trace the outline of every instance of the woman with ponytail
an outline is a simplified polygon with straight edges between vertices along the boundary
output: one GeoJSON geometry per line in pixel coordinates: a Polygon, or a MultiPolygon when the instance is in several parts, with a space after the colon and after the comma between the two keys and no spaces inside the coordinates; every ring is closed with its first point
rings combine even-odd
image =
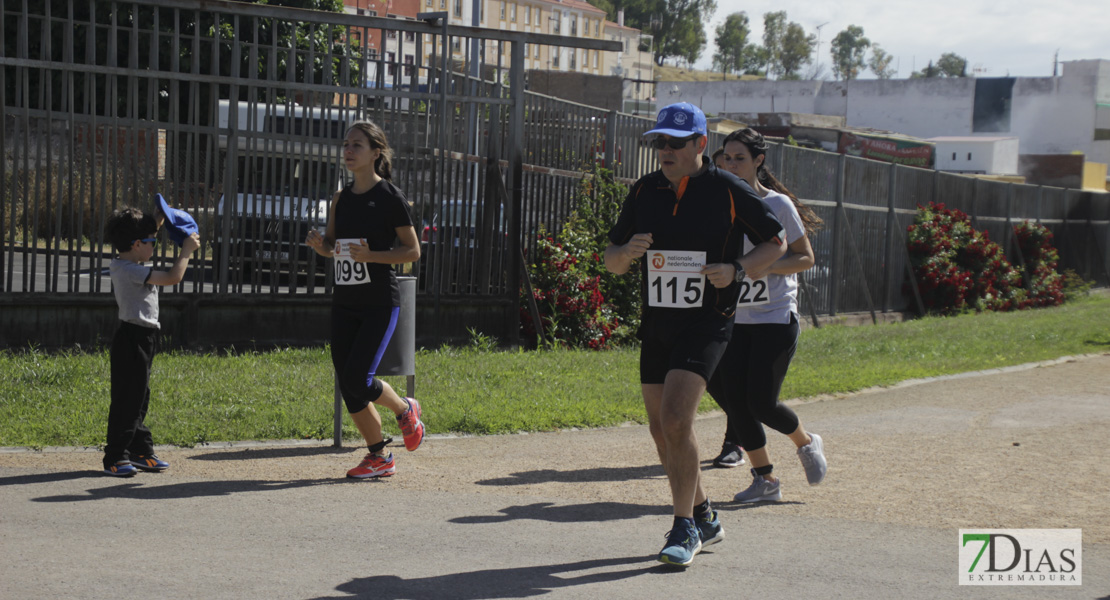
{"type": "Polygon", "coordinates": [[[420,405],[414,398],[400,398],[390,385],[375,376],[382,356],[395,329],[400,305],[400,291],[392,265],[414,262],[420,258],[420,247],[405,195],[391,182],[392,150],[381,127],[369,121],[357,121],[348,129],[343,144],[343,159],[354,180],[333,197],[325,234],[311,228],[305,242],[321,256],[334,258],[334,281],[331,326],[331,354],[340,390],[348,410],[369,449],[360,465],[346,472],[349,478],[390,477],[395,471],[393,455],[386,449],[390,440],[383,438],[381,418],[374,404],[387,408],[395,414],[408,451],[416,450],[422,442],[424,434],[420,405]]]}
{"type": "Polygon", "coordinates": [[[788,252],[765,271],[743,273],[733,336],[707,389],[726,409],[730,428],[734,430],[752,465],[753,482],[750,487],[736,495],[735,500],[741,502],[776,501],[781,499],[780,483],[775,474],[766,446],[765,424],[789,437],[795,444],[810,486],[821,483],[827,470],[821,437],[806,431],[794,411],[780,402],[778,396],[790,362],[796,350],[799,331],[797,295],[797,274],[814,266],[814,252],[807,236],[821,227],[821,219],[775,178],[766,165],[767,145],[763,135],[750,128],[732,132],[725,138],[723,159],[726,170],[746,181],[768,206],[786,229],[788,252]]]}

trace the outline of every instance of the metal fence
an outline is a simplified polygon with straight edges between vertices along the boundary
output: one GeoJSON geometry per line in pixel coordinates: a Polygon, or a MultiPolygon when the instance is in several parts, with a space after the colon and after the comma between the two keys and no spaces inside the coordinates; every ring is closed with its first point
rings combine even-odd
{"type": "MultiPolygon", "coordinates": [[[[615,42],[453,26],[433,14],[412,21],[265,6],[178,0],[48,0],[41,3],[0,3],[0,66],[2,177],[0,181],[0,294],[106,295],[110,290],[104,222],[114,208],[128,203],[147,208],[156,192],[198,218],[205,245],[185,281],[166,293],[213,295],[267,294],[276,299],[329,293],[329,264],[302,245],[307,228],[326,224],[329,198],[348,176],[340,161],[340,141],[350,121],[368,117],[383,126],[394,149],[393,179],[411,201],[424,256],[415,266],[419,303],[457,298],[515,306],[522,269],[538,230],[558,231],[579,201],[578,185],[591,165],[599,162],[627,183],[656,168],[655,155],[640,140],[654,120],[586,106],[528,92],[522,64],[525,43],[613,50],[615,42]]],[[[774,144],[767,162],[783,182],[815,209],[827,226],[812,239],[819,265],[803,274],[802,309],[808,314],[907,310],[905,233],[917,205],[934,200],[965,211],[997,242],[1010,246],[1011,225],[1030,218],[1054,231],[1062,266],[1106,286],[1110,241],[1110,204],[1103,194],[986,181],[774,144]]],[[[172,256],[163,244],[157,252],[164,261],[172,256]]],[[[718,147],[722,136],[713,132],[709,147],[718,147]]]]}

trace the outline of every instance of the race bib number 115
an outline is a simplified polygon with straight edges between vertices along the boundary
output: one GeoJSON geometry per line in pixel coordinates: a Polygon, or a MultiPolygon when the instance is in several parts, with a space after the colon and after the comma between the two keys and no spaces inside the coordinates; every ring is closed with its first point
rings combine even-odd
{"type": "Polygon", "coordinates": [[[334,254],[334,285],[354,285],[368,283],[370,278],[365,264],[352,260],[350,252],[350,245],[360,244],[361,240],[354,238],[337,239],[334,254]]]}
{"type": "Polygon", "coordinates": [[[705,264],[705,252],[679,251],[653,251],[649,250],[647,254],[648,278],[648,305],[652,307],[681,308],[696,308],[702,306],[706,278],[700,272],[705,264]]]}

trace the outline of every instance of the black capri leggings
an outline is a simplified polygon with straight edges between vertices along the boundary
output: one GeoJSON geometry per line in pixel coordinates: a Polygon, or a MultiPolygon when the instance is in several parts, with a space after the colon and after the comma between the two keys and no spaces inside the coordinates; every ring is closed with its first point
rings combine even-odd
{"type": "Polygon", "coordinates": [[[799,427],[799,419],[793,410],[778,401],[782,384],[797,346],[799,327],[796,317],[792,314],[790,324],[774,324],[736,325],[724,355],[708,385],[708,391],[725,410],[730,428],[734,430],[742,447],[747,451],[762,449],[767,443],[762,423],[784,434],[791,434],[799,427]]]}
{"type": "Polygon", "coordinates": [[[357,413],[379,398],[383,391],[383,385],[375,376],[383,354],[393,334],[399,312],[398,307],[351,307],[333,303],[332,311],[331,354],[341,393],[349,413],[357,413]]]}

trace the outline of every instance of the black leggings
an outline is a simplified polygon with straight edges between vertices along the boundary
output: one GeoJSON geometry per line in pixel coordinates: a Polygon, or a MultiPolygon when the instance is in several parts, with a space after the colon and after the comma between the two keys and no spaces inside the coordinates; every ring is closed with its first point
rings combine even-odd
{"type": "Polygon", "coordinates": [[[351,307],[333,303],[332,312],[331,354],[341,393],[349,413],[357,413],[379,398],[383,391],[383,385],[375,376],[383,354],[393,334],[399,312],[399,307],[351,307]]]}
{"type": "Polygon", "coordinates": [[[799,327],[796,317],[792,315],[790,324],[776,324],[736,325],[730,342],[707,388],[710,394],[726,412],[730,429],[734,431],[741,446],[748,451],[762,449],[766,444],[766,437],[762,424],[766,425],[784,434],[793,433],[799,427],[799,419],[793,410],[778,401],[782,384],[797,346],[799,327]]]}

